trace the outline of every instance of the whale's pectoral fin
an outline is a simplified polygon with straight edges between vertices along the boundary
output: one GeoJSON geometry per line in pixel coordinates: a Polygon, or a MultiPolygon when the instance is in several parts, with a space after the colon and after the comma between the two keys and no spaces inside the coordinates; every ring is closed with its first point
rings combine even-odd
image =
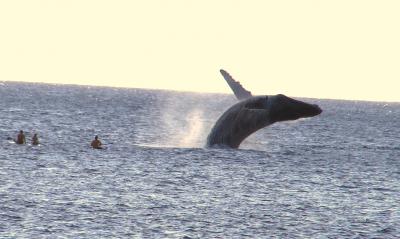
{"type": "Polygon", "coordinates": [[[252,96],[251,92],[246,90],[239,82],[234,80],[229,73],[222,69],[221,68],[220,72],[232,90],[237,98],[237,99],[241,100],[246,99],[252,97],[252,96]]]}

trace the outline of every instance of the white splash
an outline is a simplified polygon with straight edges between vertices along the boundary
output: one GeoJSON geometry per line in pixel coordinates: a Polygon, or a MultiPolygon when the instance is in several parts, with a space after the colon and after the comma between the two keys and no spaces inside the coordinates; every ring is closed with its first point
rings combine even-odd
{"type": "Polygon", "coordinates": [[[194,147],[199,146],[198,144],[199,138],[201,135],[204,129],[204,124],[202,119],[203,117],[203,111],[199,110],[200,109],[195,109],[188,114],[186,118],[186,122],[185,126],[182,130],[180,137],[179,147],[194,147]]]}

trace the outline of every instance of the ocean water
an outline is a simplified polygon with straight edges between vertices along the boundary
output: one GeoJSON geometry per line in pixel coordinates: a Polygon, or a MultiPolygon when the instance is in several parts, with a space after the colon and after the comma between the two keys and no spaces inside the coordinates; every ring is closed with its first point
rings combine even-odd
{"type": "Polygon", "coordinates": [[[0,86],[0,238],[246,238],[400,238],[400,103],[388,103],[308,99],[304,101],[319,104],[325,112],[313,118],[275,124],[259,131],[244,141],[240,149],[204,148],[207,135],[218,117],[236,101],[233,95],[188,93],[165,91],[2,82],[0,86]],[[25,130],[28,143],[35,132],[39,135],[41,146],[15,145],[8,137],[15,138],[20,129],[25,130]],[[95,135],[99,135],[106,150],[93,150],[88,146],[95,135]]]}

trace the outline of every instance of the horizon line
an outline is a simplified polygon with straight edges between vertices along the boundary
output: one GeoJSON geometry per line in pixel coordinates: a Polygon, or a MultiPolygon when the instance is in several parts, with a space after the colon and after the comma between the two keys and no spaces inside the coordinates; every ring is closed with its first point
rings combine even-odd
{"type": "MultiPolygon", "coordinates": [[[[162,91],[168,91],[186,93],[214,94],[218,94],[229,95],[231,94],[234,95],[233,92],[229,93],[231,91],[227,90],[226,92],[214,91],[207,91],[185,90],[180,90],[164,88],[137,87],[131,86],[124,86],[102,85],[92,85],[88,84],[70,83],[61,83],[49,82],[29,81],[7,80],[0,80],[0,87],[8,82],[11,83],[21,83],[34,84],[51,85],[55,86],[59,85],[64,86],[68,86],[91,87],[108,88],[127,89],[151,90],[162,91]]],[[[293,95],[287,95],[293,97],[309,99],[328,100],[352,101],[370,102],[381,103],[400,103],[400,101],[392,100],[384,100],[362,99],[355,99],[357,98],[352,99],[346,98],[347,99],[339,98],[322,98],[305,96],[293,95]]],[[[273,94],[255,94],[255,96],[260,95],[275,95],[273,94]]],[[[285,93],[280,93],[283,94],[285,93]]]]}

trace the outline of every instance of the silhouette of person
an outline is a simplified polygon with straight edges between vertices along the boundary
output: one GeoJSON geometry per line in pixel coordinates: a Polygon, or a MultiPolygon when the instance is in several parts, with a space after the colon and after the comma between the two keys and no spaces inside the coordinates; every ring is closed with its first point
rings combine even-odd
{"type": "Polygon", "coordinates": [[[26,142],[24,133],[21,129],[19,133],[17,136],[16,144],[25,144],[26,142]]]}
{"type": "Polygon", "coordinates": [[[97,149],[102,149],[102,146],[101,148],[102,144],[100,140],[99,140],[97,135],[96,134],[95,138],[91,143],[92,148],[97,149]]]}
{"type": "Polygon", "coordinates": [[[32,145],[39,145],[39,140],[37,134],[35,133],[32,138],[32,145]]]}

